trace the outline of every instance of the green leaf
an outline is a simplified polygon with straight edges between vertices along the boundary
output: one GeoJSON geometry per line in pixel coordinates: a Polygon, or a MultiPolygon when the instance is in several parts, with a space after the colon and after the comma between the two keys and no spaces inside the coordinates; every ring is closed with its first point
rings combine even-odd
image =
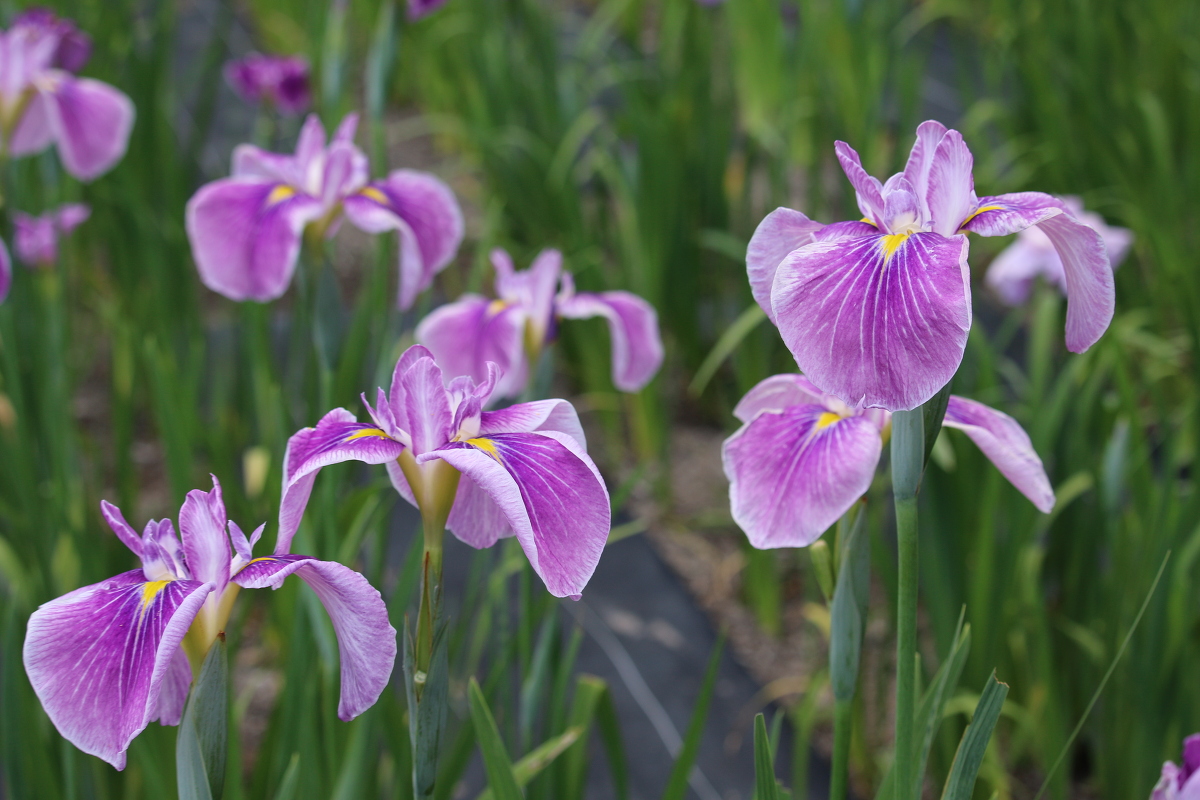
{"type": "MultiPolygon", "coordinates": [[[[579,739],[584,731],[583,727],[572,727],[563,733],[548,740],[519,760],[512,768],[512,773],[519,787],[525,786],[579,739]]],[[[494,800],[493,794],[490,788],[479,794],[478,800],[494,800]]]]}
{"type": "MultiPolygon", "coordinates": [[[[585,731],[594,723],[608,758],[615,793],[618,800],[626,800],[628,796],[628,774],[620,732],[620,727],[607,683],[603,679],[587,674],[578,677],[568,724],[573,727],[583,727],[585,731]]],[[[563,782],[562,800],[583,800],[588,764],[587,736],[582,737],[572,746],[562,760],[563,782]]]]}
{"type": "Polygon", "coordinates": [[[925,442],[924,443],[924,463],[928,462],[939,434],[942,427],[950,393],[950,383],[947,383],[942,389],[922,406],[925,442]]]}
{"type": "Polygon", "coordinates": [[[870,544],[865,525],[866,514],[862,512],[862,504],[856,504],[839,522],[839,528],[845,531],[839,537],[839,574],[834,593],[830,616],[831,632],[829,659],[831,682],[836,701],[849,701],[853,699],[857,682],[868,597],[870,544]]]}
{"type": "Polygon", "coordinates": [[[688,395],[699,398],[721,365],[740,345],[745,338],[767,318],[765,312],[755,303],[750,306],[725,330],[699,368],[688,388],[688,395]]]}
{"type": "Polygon", "coordinates": [[[978,772],[1008,692],[1008,686],[998,681],[993,672],[978,702],[971,722],[964,732],[942,795],[943,800],[971,800],[978,772]]]}
{"type": "Polygon", "coordinates": [[[681,748],[671,771],[667,785],[663,795],[663,800],[683,800],[687,789],[688,781],[697,757],[707,715],[716,681],[720,659],[723,650],[724,636],[722,635],[714,646],[698,698],[681,748]]]}
{"type": "Polygon", "coordinates": [[[415,643],[406,618],[404,661],[403,666],[409,713],[410,740],[412,744],[414,794],[418,797],[427,797],[432,793],[436,784],[439,748],[447,717],[449,674],[445,623],[439,624],[434,634],[431,667],[427,675],[417,675],[415,671],[415,643]],[[417,683],[423,684],[418,701],[417,683]]]}
{"type": "Polygon", "coordinates": [[[273,800],[294,800],[297,794],[300,758],[300,754],[296,751],[292,755],[273,800]]]}
{"type": "Polygon", "coordinates": [[[177,783],[180,800],[220,800],[224,788],[227,751],[228,719],[228,670],[226,644],[223,636],[219,636],[210,648],[201,668],[199,677],[191,691],[183,718],[179,727],[176,743],[177,783]]]}
{"type": "Polygon", "coordinates": [[[513,767],[491,712],[475,679],[471,678],[468,688],[470,711],[488,779],[489,786],[496,800],[523,800],[523,796],[514,774],[513,767]]]}
{"type": "Polygon", "coordinates": [[[761,712],[756,715],[754,722],[755,800],[778,800],[777,785],[772,760],[771,747],[764,716],[761,712]]]}

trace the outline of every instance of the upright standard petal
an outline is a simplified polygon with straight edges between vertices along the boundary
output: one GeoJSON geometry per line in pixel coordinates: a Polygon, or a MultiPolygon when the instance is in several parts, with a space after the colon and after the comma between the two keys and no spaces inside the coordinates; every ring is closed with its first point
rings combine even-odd
{"type": "Polygon", "coordinates": [[[264,302],[278,298],[288,289],[300,251],[302,232],[307,224],[321,216],[320,202],[283,184],[244,178],[228,178],[205,185],[189,200],[186,210],[186,227],[193,255],[202,281],[211,289],[235,301],[252,300],[264,302]]]}
{"type": "Polygon", "coordinates": [[[972,217],[963,225],[964,229],[986,236],[1004,235],[1020,231],[1032,225],[1038,225],[1051,241],[1062,262],[1067,300],[1066,341],[1069,351],[1080,353],[1085,351],[1100,338],[1110,323],[1115,310],[1115,286],[1112,269],[1101,234],[1073,218],[1067,211],[1063,203],[1050,195],[1033,191],[981,198],[972,217]]]}
{"type": "Polygon", "coordinates": [[[219,482],[214,475],[212,492],[193,490],[189,492],[179,514],[179,525],[184,558],[192,578],[212,585],[215,593],[219,596],[228,582],[232,557],[228,532],[228,521],[219,482]]]}
{"type": "Polygon", "coordinates": [[[314,428],[302,429],[290,438],[285,452],[283,486],[280,504],[279,527],[275,554],[286,554],[289,550],[292,539],[300,523],[318,471],[325,466],[350,460],[356,460],[371,464],[394,462],[404,449],[403,445],[389,438],[385,432],[375,426],[357,422],[353,414],[339,407],[327,413],[314,428]]]}
{"type": "Polygon", "coordinates": [[[966,236],[945,237],[929,232],[907,236],[887,235],[813,244],[792,253],[780,266],[771,297],[780,331],[802,372],[818,387],[853,406],[881,407],[890,411],[914,408],[929,399],[953,377],[963,355],[971,322],[970,288],[966,236]]]}
{"type": "Polygon", "coordinates": [[[212,586],[191,580],[145,582],[139,569],[75,591],[41,606],[29,619],[23,652],[24,667],[40,702],[59,732],[77,747],[123,770],[130,741],[153,719],[162,715],[159,696],[184,636],[212,586]]]}
{"type": "Polygon", "coordinates": [[[523,308],[498,300],[490,300],[478,295],[468,294],[453,303],[440,306],[423,319],[416,328],[415,339],[427,347],[447,376],[468,376],[477,381],[486,380],[488,362],[497,364],[502,372],[493,393],[496,398],[515,397],[523,391],[529,375],[524,346],[524,330],[527,316],[523,308]]]}
{"type": "Polygon", "coordinates": [[[74,78],[61,72],[53,90],[47,94],[47,112],[60,157],[67,172],[80,180],[89,181],[111,169],[125,155],[135,115],[133,104],[125,94],[102,82],[84,78],[74,78]]]}
{"type": "Polygon", "coordinates": [[[781,207],[766,216],[757,227],[747,247],[746,264],[752,295],[771,321],[775,322],[770,296],[777,268],[783,259],[793,251],[813,241],[813,234],[823,227],[821,223],[811,220],[801,212],[781,207]]]}
{"type": "Polygon", "coordinates": [[[383,181],[375,181],[344,200],[346,216],[357,227],[374,234],[396,229],[400,237],[400,258],[399,305],[401,309],[408,309],[419,294],[431,284],[433,277],[451,262],[463,238],[463,219],[461,210],[451,189],[443,182],[430,174],[412,170],[396,170],[383,181]]]}
{"type": "Polygon", "coordinates": [[[408,421],[407,431],[411,439],[412,455],[417,456],[439,448],[449,440],[453,434],[451,427],[453,419],[442,374],[433,358],[421,358],[401,377],[405,395],[405,409],[408,421]]]}
{"type": "Polygon", "coordinates": [[[541,577],[554,596],[578,598],[595,569],[605,545],[610,527],[609,493],[593,463],[571,436],[555,432],[500,434],[454,443],[423,458],[442,458],[488,493],[505,515],[536,573],[541,577]]]}
{"type": "Polygon", "coordinates": [[[878,427],[867,416],[840,417],[820,405],[800,405],[777,411],[763,412],[725,441],[722,452],[725,472],[729,480],[732,515],[756,549],[809,546],[869,489],[883,447],[878,427]]]}
{"type": "Polygon", "coordinates": [[[947,237],[955,235],[976,206],[973,181],[973,157],[959,132],[950,130],[943,136],[936,149],[931,160],[925,197],[933,231],[947,237]]]}
{"type": "Polygon", "coordinates": [[[771,376],[758,383],[740,400],[733,412],[735,417],[744,423],[749,423],[761,413],[769,411],[779,412],[791,406],[810,405],[824,406],[824,394],[803,375],[791,373],[771,376]]]}
{"type": "Polygon", "coordinates": [[[140,560],[143,556],[143,544],[141,538],[126,520],[119,508],[103,499],[100,504],[102,517],[117,536],[140,560]]]}
{"type": "Polygon", "coordinates": [[[882,186],[878,180],[867,173],[861,164],[859,154],[845,142],[837,141],[835,145],[836,156],[847,178],[855,190],[858,207],[862,215],[882,230],[886,225],[883,217],[884,205],[882,194],[882,186]]]}
{"type": "Polygon", "coordinates": [[[975,401],[953,395],[949,398],[943,426],[963,430],[996,466],[1005,477],[1043,513],[1049,513],[1055,505],[1055,496],[1041,461],[1033,448],[1030,438],[1020,425],[1008,415],[975,401]]]}
{"type": "Polygon", "coordinates": [[[495,411],[486,411],[481,414],[479,436],[484,437],[499,433],[515,433],[545,431],[556,431],[571,436],[586,451],[586,441],[583,429],[576,411],[570,402],[560,399],[551,399],[517,404],[495,411]]]}
{"type": "Polygon", "coordinates": [[[659,331],[656,311],[649,303],[640,297],[624,291],[610,291],[599,293],[581,293],[560,301],[556,310],[563,318],[583,318],[602,316],[607,320],[611,339],[612,363],[612,377],[615,386],[622,391],[633,392],[639,391],[654,377],[663,362],[663,347],[659,331]]]}
{"type": "Polygon", "coordinates": [[[924,219],[930,219],[927,196],[930,171],[937,148],[947,131],[944,125],[935,120],[928,120],[917,127],[915,141],[903,174],[912,186],[921,205],[924,219]]]}
{"type": "Polygon", "coordinates": [[[387,609],[380,594],[361,574],[339,563],[322,561],[299,555],[279,555],[254,560],[232,579],[243,588],[277,587],[288,576],[294,574],[303,580],[314,590],[330,617],[338,640],[341,664],[341,688],[338,715],[344,722],[353,719],[375,703],[390,679],[397,651],[396,632],[388,620],[387,609]]]}

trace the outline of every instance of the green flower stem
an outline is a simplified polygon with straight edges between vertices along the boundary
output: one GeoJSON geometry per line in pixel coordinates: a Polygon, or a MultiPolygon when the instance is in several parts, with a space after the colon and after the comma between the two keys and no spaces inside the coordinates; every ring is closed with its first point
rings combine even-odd
{"type": "Polygon", "coordinates": [[[848,788],[849,760],[853,710],[853,700],[839,700],[835,703],[834,724],[834,745],[829,800],[846,800],[848,788]]]}
{"type": "Polygon", "coordinates": [[[895,717],[895,800],[916,800],[919,777],[915,773],[913,738],[913,726],[915,707],[915,666],[918,588],[918,554],[917,497],[924,461],[924,428],[923,409],[895,412],[892,421],[893,428],[891,448],[893,488],[897,529],[898,563],[897,643],[895,717]]]}

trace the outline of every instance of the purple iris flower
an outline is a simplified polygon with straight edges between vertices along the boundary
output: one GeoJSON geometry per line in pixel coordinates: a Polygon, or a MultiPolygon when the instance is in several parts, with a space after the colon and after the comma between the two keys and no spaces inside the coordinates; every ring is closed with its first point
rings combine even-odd
{"type": "Polygon", "coordinates": [[[515,271],[510,255],[500,248],[492,251],[497,300],[471,294],[435,310],[418,325],[415,337],[433,353],[439,365],[451,375],[468,375],[480,382],[487,378],[490,362],[499,365],[503,372],[493,394],[497,398],[518,396],[526,386],[530,370],[545,344],[554,337],[558,320],[601,316],[607,320],[611,338],[613,383],[620,391],[635,392],[644,387],[658,371],[664,356],[655,309],[645,300],[628,292],[576,293],[572,276],[562,271],[562,254],[556,250],[543,250],[527,271],[515,271]]]}
{"type": "Polygon", "coordinates": [[[55,143],[65,170],[80,180],[91,180],[112,168],[125,154],[134,118],[134,107],[126,95],[104,83],[72,74],[83,66],[90,52],[90,42],[70,21],[58,19],[52,12],[39,8],[18,16],[11,28],[0,33],[0,133],[3,149],[10,156],[34,155],[55,143]]]}
{"type": "Polygon", "coordinates": [[[358,117],[352,113],[342,121],[329,144],[318,116],[310,115],[302,128],[294,155],[274,154],[245,143],[234,150],[232,176],[205,185],[187,202],[186,226],[194,258],[205,286],[233,300],[270,301],[282,295],[290,284],[306,229],[316,239],[334,236],[344,215],[357,227],[373,235],[396,230],[400,241],[399,307],[406,309],[452,259],[463,237],[463,216],[450,188],[429,173],[407,170],[393,171],[386,179],[368,182],[368,158],[353,143],[358,117]]]}
{"type": "MultiPolygon", "coordinates": [[[[1039,276],[1065,293],[1066,287],[1063,263],[1051,239],[1035,225],[1021,231],[1016,240],[991,262],[986,273],[986,282],[1006,304],[1013,306],[1024,304],[1029,298],[1035,279],[1039,276]]],[[[1125,228],[1109,226],[1100,215],[1085,210],[1079,197],[1068,196],[1060,199],[1074,219],[1098,232],[1104,243],[1112,268],[1116,269],[1124,259],[1133,241],[1133,232],[1125,228]]]]}
{"type": "Polygon", "coordinates": [[[1164,763],[1160,780],[1153,789],[1150,800],[1200,800],[1200,734],[1192,734],[1183,741],[1183,766],[1168,761],[1164,763]]]}
{"type": "Polygon", "coordinates": [[[448,0],[408,0],[407,9],[408,16],[410,20],[417,20],[432,13],[442,7],[448,0]]]}
{"type": "Polygon", "coordinates": [[[465,543],[477,548],[489,547],[501,538],[515,535],[535,571],[555,596],[578,598],[598,563],[610,530],[610,503],[604,482],[586,451],[586,440],[574,408],[567,401],[555,399],[515,405],[495,412],[482,410],[501,379],[498,366],[490,364],[486,381],[479,383],[464,375],[443,384],[443,374],[427,348],[414,344],[397,361],[389,393],[378,389],[376,407],[365,404],[373,423],[359,423],[351,412],[338,408],[325,415],[316,426],[293,434],[287,446],[278,549],[286,550],[299,523],[320,467],[350,460],[386,465],[395,489],[429,520],[436,520],[465,543]]]}
{"type": "Polygon", "coordinates": [[[973,185],[973,158],[960,133],[929,120],[920,126],[906,168],[882,184],[863,170],[857,153],[843,142],[836,142],[837,157],[856,193],[863,220],[823,225],[792,209],[780,208],[766,217],[755,232],[746,255],[753,296],[778,328],[801,370],[817,385],[852,405],[899,410],[917,408],[950,381],[963,355],[972,318],[967,232],[998,237],[1037,225],[1050,240],[1062,260],[1067,298],[1066,344],[1074,352],[1083,352],[1101,336],[1111,320],[1116,302],[1112,271],[1100,233],[1075,219],[1063,202],[1047,194],[1028,192],[976,198],[973,185]]]}
{"type": "MultiPolygon", "coordinates": [[[[891,412],[876,408],[853,408],[831,394],[823,393],[803,375],[786,374],[769,377],[753,388],[740,402],[733,412],[744,425],[723,443],[724,470],[729,481],[732,515],[755,548],[800,547],[811,544],[869,490],[891,422],[891,412]]],[[[1056,500],[1043,466],[1024,430],[1010,416],[970,399],[950,396],[943,426],[963,430],[1012,484],[1040,510],[1049,513],[1056,500]]]]}
{"type": "Polygon", "coordinates": [[[29,267],[50,268],[58,261],[58,242],[90,217],[90,209],[86,204],[72,203],[61,206],[55,210],[36,217],[19,212],[14,212],[15,248],[19,259],[29,267]]]}
{"type": "Polygon", "coordinates": [[[227,62],[224,71],[227,82],[246,102],[257,103],[264,102],[273,106],[283,113],[292,115],[301,113],[311,105],[310,72],[308,61],[300,56],[276,56],[252,53],[244,57],[227,62]]]}
{"type": "Polygon", "coordinates": [[[0,304],[6,299],[11,287],[12,277],[12,267],[11,258],[7,247],[3,240],[0,240],[0,304]]]}
{"type": "Polygon", "coordinates": [[[180,538],[169,519],[149,522],[140,538],[116,507],[102,502],[102,515],[119,538],[141,561],[143,567],[76,590],[41,606],[29,619],[23,654],[27,675],[47,714],[63,736],[79,748],[123,770],[129,743],[154,719],[165,725],[179,724],[191,681],[209,648],[228,621],[233,602],[241,588],[276,588],[293,573],[310,585],[331,617],[341,654],[341,694],[337,716],[350,720],[374,704],[389,680],[396,654],[396,637],[381,596],[362,575],[340,564],[287,553],[287,547],[277,547],[275,555],[254,558],[251,551],[264,529],[260,525],[248,539],[234,522],[228,521],[219,483],[214,479],[212,492],[190,491],[179,513],[180,538]]]}

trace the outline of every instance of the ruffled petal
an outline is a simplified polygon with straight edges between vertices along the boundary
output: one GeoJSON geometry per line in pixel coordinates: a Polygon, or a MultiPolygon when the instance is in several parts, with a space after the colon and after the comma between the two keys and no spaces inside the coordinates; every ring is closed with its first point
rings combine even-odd
{"type": "Polygon", "coordinates": [[[863,215],[881,229],[886,225],[883,217],[884,203],[882,196],[882,187],[879,180],[868,174],[862,166],[859,155],[854,149],[844,142],[836,141],[835,150],[839,162],[849,181],[855,189],[858,208],[863,215]]]}
{"type": "Polygon", "coordinates": [[[123,770],[130,741],[153,719],[162,715],[159,696],[184,636],[211,589],[211,585],[189,580],[145,582],[139,569],[75,591],[41,606],[29,619],[23,653],[25,669],[39,701],[60,733],[77,747],[123,770]]]}
{"type": "Polygon", "coordinates": [[[931,162],[925,198],[933,231],[947,237],[955,235],[976,206],[973,182],[973,156],[958,131],[950,130],[942,138],[935,151],[931,162]]]}
{"type": "Polygon", "coordinates": [[[774,319],[770,299],[771,289],[779,263],[791,252],[813,241],[813,235],[823,227],[821,223],[811,220],[801,212],[781,207],[768,214],[758,225],[748,245],[746,259],[748,276],[753,297],[773,323],[774,319]]]}
{"type": "Polygon", "coordinates": [[[135,114],[133,103],[126,95],[109,85],[92,79],[68,77],[62,72],[55,89],[47,94],[47,116],[64,169],[79,180],[92,180],[112,168],[126,153],[135,114]]]}
{"type": "Polygon", "coordinates": [[[373,182],[344,201],[345,213],[350,222],[367,232],[377,234],[396,229],[400,237],[400,283],[398,303],[401,309],[408,309],[419,294],[431,284],[434,276],[451,262],[463,238],[463,219],[461,210],[451,189],[442,181],[430,174],[412,170],[396,170],[384,180],[373,182]]]}
{"type": "Polygon", "coordinates": [[[619,389],[628,392],[640,391],[654,376],[663,362],[663,349],[655,309],[641,297],[624,291],[610,291],[599,293],[580,293],[559,301],[556,311],[564,318],[583,318],[602,316],[607,320],[611,339],[613,384],[619,389]]]}
{"type": "Polygon", "coordinates": [[[780,266],[772,296],[780,332],[800,368],[813,384],[854,407],[867,406],[894,410],[915,408],[930,398],[952,378],[963,356],[972,318],[966,236],[945,237],[929,232],[903,236],[875,236],[809,245],[791,254],[780,266]]]}
{"type": "Polygon", "coordinates": [[[285,453],[282,496],[280,501],[279,530],[275,553],[283,554],[288,552],[293,537],[299,526],[318,471],[324,466],[354,460],[370,464],[393,462],[403,452],[404,446],[390,438],[379,428],[358,422],[352,413],[340,407],[327,413],[314,428],[304,428],[289,439],[285,453]]]}
{"type": "Polygon", "coordinates": [[[949,400],[943,426],[963,430],[1009,481],[1043,513],[1049,513],[1055,505],[1055,496],[1041,461],[1034,449],[1030,438],[1020,425],[1010,416],[976,401],[952,395],[949,400]]]}
{"type": "Polygon", "coordinates": [[[1112,269],[1101,234],[1069,215],[1062,202],[1049,195],[1034,191],[981,198],[973,216],[963,225],[964,229],[987,236],[1007,235],[1036,224],[1051,241],[1062,263],[1067,298],[1066,341],[1068,349],[1077,353],[1084,352],[1099,339],[1110,323],[1115,310],[1115,286],[1112,269]]]}
{"type": "Polygon", "coordinates": [[[492,395],[498,398],[517,396],[523,390],[528,377],[524,340],[526,316],[522,308],[499,301],[491,301],[479,295],[467,294],[457,301],[437,308],[419,323],[415,332],[416,339],[427,347],[447,376],[468,376],[477,382],[487,380],[487,363],[495,363],[502,371],[492,395]]]}
{"type": "Polygon", "coordinates": [[[578,597],[593,573],[605,545],[610,527],[609,492],[591,460],[570,435],[554,432],[499,434],[454,444],[425,456],[443,459],[479,485],[505,514],[532,566],[552,594],[559,597],[578,597]]]}
{"type": "Polygon", "coordinates": [[[299,555],[283,555],[256,559],[234,577],[234,582],[245,588],[277,587],[288,576],[294,574],[303,580],[314,590],[330,617],[338,640],[341,665],[341,688],[338,715],[341,720],[350,721],[375,703],[389,681],[397,653],[396,632],[389,622],[387,609],[379,592],[359,573],[339,563],[322,561],[299,555]]]}
{"type": "Polygon", "coordinates": [[[189,492],[179,514],[180,537],[185,561],[192,578],[213,585],[215,593],[219,596],[223,591],[229,579],[232,554],[228,533],[228,522],[220,484],[214,475],[212,492],[194,490],[189,492]]]}
{"type": "Polygon", "coordinates": [[[206,286],[232,300],[270,301],[282,295],[290,283],[300,251],[302,233],[306,225],[321,215],[321,205],[316,199],[297,192],[285,185],[244,178],[228,178],[205,185],[189,200],[186,210],[186,225],[193,256],[202,280],[206,286]]]}
{"type": "Polygon", "coordinates": [[[479,435],[485,437],[493,434],[544,431],[556,431],[571,436],[586,451],[586,439],[577,413],[572,404],[566,400],[552,399],[511,405],[496,411],[482,412],[479,435]]]}
{"type": "Polygon", "coordinates": [[[825,395],[805,377],[799,374],[790,373],[771,376],[758,383],[740,400],[733,412],[734,416],[744,423],[749,423],[762,412],[778,412],[792,406],[809,405],[825,406],[825,395]]]}
{"type": "Polygon", "coordinates": [[[722,451],[725,473],[729,480],[732,515],[756,549],[809,546],[850,508],[869,488],[882,451],[882,440],[878,428],[864,416],[842,418],[820,405],[800,405],[777,411],[763,412],[725,441],[722,451]]]}

